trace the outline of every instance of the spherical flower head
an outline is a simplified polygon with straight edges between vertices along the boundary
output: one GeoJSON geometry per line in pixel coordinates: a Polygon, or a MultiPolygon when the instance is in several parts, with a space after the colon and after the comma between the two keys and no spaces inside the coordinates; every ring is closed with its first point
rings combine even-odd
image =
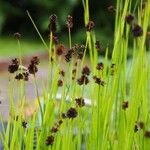
{"type": "Polygon", "coordinates": [[[53,145],[54,140],[54,136],[50,135],[51,136],[48,136],[46,140],[46,144],[47,146],[52,145],[53,145]]]}
{"type": "Polygon", "coordinates": [[[91,32],[91,30],[95,27],[95,23],[93,21],[89,21],[87,25],[86,26],[87,31],[91,32]]]}
{"type": "Polygon", "coordinates": [[[28,70],[30,74],[34,74],[38,72],[38,69],[36,65],[34,64],[30,64],[28,68],[28,70]]]}
{"type": "Polygon", "coordinates": [[[126,24],[127,22],[130,26],[132,24],[134,20],[134,16],[131,14],[130,14],[126,16],[125,18],[126,24]]]}
{"type": "Polygon", "coordinates": [[[67,111],[66,116],[67,118],[72,119],[76,118],[78,114],[77,110],[74,108],[72,107],[67,111]]]}
{"type": "Polygon", "coordinates": [[[143,31],[142,27],[138,25],[134,25],[132,29],[132,33],[134,37],[139,37],[143,35],[143,31]]]}
{"type": "Polygon", "coordinates": [[[13,73],[17,71],[19,67],[19,62],[17,58],[13,59],[12,60],[12,64],[8,66],[8,69],[9,73],[13,73]]]}
{"type": "Polygon", "coordinates": [[[63,82],[60,78],[57,83],[58,87],[62,87],[63,86],[63,82]]]}
{"type": "Polygon", "coordinates": [[[31,59],[31,64],[39,65],[40,61],[38,57],[36,56],[31,59]]]}
{"type": "Polygon", "coordinates": [[[19,32],[15,32],[17,33],[14,33],[14,37],[17,39],[20,39],[21,38],[21,34],[19,32]]]}
{"type": "Polygon", "coordinates": [[[129,104],[129,102],[128,101],[124,101],[122,104],[122,109],[125,110],[128,108],[129,104]]]}
{"type": "Polygon", "coordinates": [[[81,97],[79,98],[77,98],[75,99],[77,106],[81,107],[85,106],[85,102],[83,98],[81,97]]]}
{"type": "Polygon", "coordinates": [[[87,85],[89,82],[89,80],[87,76],[83,75],[77,80],[77,81],[79,85],[83,85],[83,84],[87,85]]]}
{"type": "Polygon", "coordinates": [[[50,32],[55,33],[56,31],[57,26],[56,28],[57,17],[56,14],[52,14],[49,18],[49,22],[50,21],[48,28],[49,27],[50,32]]]}
{"type": "Polygon", "coordinates": [[[60,44],[56,50],[56,54],[59,56],[61,56],[63,53],[65,49],[64,45],[62,44],[60,44]]]}
{"type": "Polygon", "coordinates": [[[66,20],[67,27],[71,29],[72,27],[73,29],[73,17],[69,15],[67,17],[67,22],[66,20]]]}
{"type": "Polygon", "coordinates": [[[82,71],[82,75],[88,75],[86,76],[90,75],[90,70],[88,66],[84,66],[86,67],[83,67],[82,71]]]}
{"type": "Polygon", "coordinates": [[[150,131],[145,131],[144,135],[146,138],[150,138],[150,131]]]}
{"type": "Polygon", "coordinates": [[[14,79],[18,80],[22,80],[24,78],[22,73],[20,73],[14,77],[16,78],[14,79]]]}
{"type": "Polygon", "coordinates": [[[101,62],[97,64],[96,69],[99,70],[103,70],[104,68],[104,64],[101,62]]]}

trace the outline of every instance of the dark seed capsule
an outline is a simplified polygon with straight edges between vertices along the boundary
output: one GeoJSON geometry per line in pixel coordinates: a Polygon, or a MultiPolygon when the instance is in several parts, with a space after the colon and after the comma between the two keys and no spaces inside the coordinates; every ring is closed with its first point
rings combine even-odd
{"type": "Polygon", "coordinates": [[[77,81],[79,85],[83,85],[83,84],[87,85],[89,82],[88,78],[86,77],[88,76],[82,75],[77,81]]]}
{"type": "Polygon", "coordinates": [[[85,66],[82,70],[82,75],[88,75],[86,76],[90,75],[90,70],[88,66],[85,66]]]}
{"type": "Polygon", "coordinates": [[[66,114],[67,118],[72,119],[76,118],[78,114],[76,109],[71,107],[67,112],[66,114]]]}
{"type": "Polygon", "coordinates": [[[132,29],[132,33],[134,37],[139,37],[143,35],[143,31],[142,27],[138,25],[134,25],[132,29]]]}
{"type": "Polygon", "coordinates": [[[56,54],[59,56],[61,56],[63,53],[65,49],[64,45],[62,44],[60,44],[56,50],[56,54]]]}
{"type": "Polygon", "coordinates": [[[22,124],[23,128],[27,128],[27,122],[23,121],[22,124]]]}
{"type": "Polygon", "coordinates": [[[38,72],[38,69],[36,65],[32,64],[30,64],[28,68],[28,70],[30,74],[34,74],[38,72]]]}
{"type": "Polygon", "coordinates": [[[101,62],[97,64],[96,69],[99,70],[103,70],[104,68],[104,64],[101,62]]]}
{"type": "Polygon", "coordinates": [[[81,97],[79,98],[77,98],[75,99],[77,106],[81,107],[85,106],[85,102],[83,98],[81,97]]]}
{"type": "Polygon", "coordinates": [[[15,32],[17,33],[14,33],[14,37],[17,39],[20,39],[21,38],[21,34],[19,32],[15,32]]]}
{"type": "Polygon", "coordinates": [[[86,30],[90,32],[95,26],[95,23],[93,21],[89,21],[87,25],[86,26],[86,30]]]}
{"type": "Polygon", "coordinates": [[[150,131],[145,131],[144,135],[146,138],[150,138],[150,131]]]}
{"type": "Polygon", "coordinates": [[[55,33],[57,28],[56,26],[57,18],[56,14],[52,14],[49,18],[49,22],[50,21],[48,28],[49,27],[50,32],[55,33]]]}
{"type": "Polygon", "coordinates": [[[54,140],[54,136],[50,135],[51,136],[48,136],[46,140],[46,144],[47,146],[52,145],[53,145],[54,140]]]}
{"type": "Polygon", "coordinates": [[[130,14],[125,17],[125,21],[130,25],[132,24],[134,20],[134,16],[131,14],[130,14]]]}
{"type": "Polygon", "coordinates": [[[73,17],[69,15],[68,14],[66,23],[68,28],[73,28],[73,17]]]}
{"type": "Polygon", "coordinates": [[[57,82],[58,87],[62,87],[63,85],[63,81],[62,80],[58,80],[58,84],[57,82]]]}
{"type": "Polygon", "coordinates": [[[36,56],[31,59],[31,64],[38,65],[39,65],[40,61],[38,57],[36,56]]]}
{"type": "Polygon", "coordinates": [[[124,101],[122,104],[122,109],[126,110],[127,109],[129,105],[128,101],[124,101]]]}
{"type": "Polygon", "coordinates": [[[52,133],[54,133],[58,132],[58,128],[57,127],[53,127],[51,130],[52,133]]]}
{"type": "Polygon", "coordinates": [[[22,80],[24,78],[22,73],[20,73],[16,75],[15,78],[17,80],[22,80]]]}

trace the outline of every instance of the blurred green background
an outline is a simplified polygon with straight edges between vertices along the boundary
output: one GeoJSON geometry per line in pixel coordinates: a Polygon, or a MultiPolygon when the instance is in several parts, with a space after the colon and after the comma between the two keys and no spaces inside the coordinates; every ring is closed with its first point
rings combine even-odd
{"type": "MultiPolygon", "coordinates": [[[[85,33],[84,20],[83,15],[84,13],[82,5],[82,0],[0,0],[0,56],[17,56],[17,46],[16,42],[13,38],[13,34],[16,32],[20,32],[22,36],[21,41],[24,54],[28,54],[37,51],[42,51],[45,49],[40,40],[28,16],[26,12],[27,9],[30,13],[41,34],[43,35],[47,43],[48,41],[48,26],[49,16],[54,13],[58,16],[58,25],[57,23],[58,31],[57,33],[60,43],[65,42],[67,45],[67,37],[68,39],[66,24],[66,18],[69,14],[73,16],[74,27],[72,31],[72,36],[73,44],[78,43],[82,44],[85,40],[85,33]]],[[[95,23],[95,31],[97,39],[101,41],[103,49],[104,48],[109,45],[111,48],[113,41],[113,34],[115,14],[108,12],[107,8],[111,5],[115,5],[115,0],[89,0],[91,21],[92,19],[95,23]]]]}

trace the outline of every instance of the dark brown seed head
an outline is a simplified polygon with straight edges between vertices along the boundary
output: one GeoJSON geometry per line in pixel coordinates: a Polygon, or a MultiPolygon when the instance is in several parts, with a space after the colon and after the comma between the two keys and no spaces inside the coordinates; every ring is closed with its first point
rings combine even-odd
{"type": "Polygon", "coordinates": [[[89,82],[88,78],[86,77],[88,76],[82,75],[77,81],[79,85],[83,85],[83,84],[87,85],[89,82]]]}
{"type": "Polygon", "coordinates": [[[50,21],[48,28],[49,26],[49,31],[53,33],[57,32],[56,31],[57,26],[56,28],[57,16],[54,14],[53,14],[49,17],[49,21],[50,21]]]}
{"type": "Polygon", "coordinates": [[[75,99],[77,106],[81,107],[85,106],[85,102],[83,98],[81,97],[79,98],[77,98],[75,99]]]}
{"type": "Polygon", "coordinates": [[[58,123],[60,126],[63,122],[63,120],[59,120],[58,123]]]}
{"type": "Polygon", "coordinates": [[[134,132],[137,132],[138,131],[138,127],[136,123],[134,127],[134,132]]]}
{"type": "Polygon", "coordinates": [[[126,24],[127,22],[130,26],[132,24],[134,20],[134,16],[131,14],[130,14],[126,16],[125,18],[126,24]]]}
{"type": "Polygon", "coordinates": [[[68,28],[73,28],[73,17],[69,15],[68,14],[66,23],[68,28]]]}
{"type": "Polygon", "coordinates": [[[61,116],[62,119],[65,119],[66,118],[66,114],[64,113],[62,113],[61,116]]]}
{"type": "Polygon", "coordinates": [[[28,68],[28,70],[30,74],[34,74],[38,72],[38,69],[36,65],[34,64],[30,64],[28,68]]]}
{"type": "Polygon", "coordinates": [[[77,54],[77,58],[80,60],[82,60],[84,53],[82,52],[78,52],[77,54]]]}
{"type": "Polygon", "coordinates": [[[29,80],[29,73],[27,72],[23,72],[24,80],[27,81],[29,80]]]}
{"type": "Polygon", "coordinates": [[[75,75],[77,70],[75,69],[72,70],[73,75],[75,75]]]}
{"type": "Polygon", "coordinates": [[[56,127],[52,127],[51,132],[54,133],[58,132],[58,128],[56,127]]]}
{"type": "Polygon", "coordinates": [[[8,66],[8,71],[9,73],[13,73],[17,71],[19,67],[19,65],[12,64],[8,66]]]}
{"type": "Polygon", "coordinates": [[[72,107],[67,111],[66,116],[68,117],[66,118],[72,119],[76,118],[78,114],[76,109],[72,107]]]}
{"type": "Polygon", "coordinates": [[[95,76],[92,78],[95,80],[95,84],[96,82],[99,86],[101,83],[101,79],[95,76]]]}
{"type": "Polygon", "coordinates": [[[16,75],[15,78],[17,80],[22,80],[24,78],[22,73],[20,73],[16,75]]]}
{"type": "Polygon", "coordinates": [[[101,46],[100,41],[96,41],[95,45],[97,50],[100,50],[101,48],[101,46]]]}
{"type": "Polygon", "coordinates": [[[150,131],[145,131],[144,135],[146,138],[150,138],[150,131]]]}
{"type": "Polygon", "coordinates": [[[8,69],[9,73],[13,73],[17,71],[19,67],[19,62],[17,58],[13,59],[12,60],[12,64],[8,66],[8,69]]]}
{"type": "Polygon", "coordinates": [[[54,44],[57,45],[59,41],[58,37],[53,35],[52,39],[54,44]]]}
{"type": "Polygon", "coordinates": [[[65,76],[65,72],[62,70],[58,72],[60,73],[59,74],[63,77],[65,76]]]}
{"type": "Polygon", "coordinates": [[[63,86],[63,82],[60,78],[57,83],[58,87],[62,87],[63,86]]]}
{"type": "Polygon", "coordinates": [[[86,67],[83,67],[82,71],[82,75],[88,75],[86,76],[90,75],[90,70],[88,66],[84,66],[86,67]]]}
{"type": "Polygon", "coordinates": [[[60,44],[56,50],[56,54],[59,56],[61,56],[63,53],[65,49],[64,45],[62,44],[60,44]]]}
{"type": "Polygon", "coordinates": [[[134,25],[132,29],[132,33],[134,37],[139,37],[143,35],[143,31],[142,27],[138,25],[134,25]]]}
{"type": "Polygon", "coordinates": [[[40,61],[38,57],[36,56],[31,59],[31,64],[38,65],[39,65],[40,61]]]}
{"type": "Polygon", "coordinates": [[[14,33],[14,37],[17,39],[20,39],[21,38],[21,34],[19,32],[15,32],[17,33],[14,33]]]}
{"type": "Polygon", "coordinates": [[[89,21],[87,25],[86,26],[86,30],[90,32],[95,26],[95,23],[93,21],[89,21]]]}
{"type": "Polygon", "coordinates": [[[97,64],[96,69],[99,70],[103,70],[104,68],[104,64],[101,62],[97,64]]]}
{"type": "Polygon", "coordinates": [[[122,109],[126,110],[127,109],[129,105],[128,101],[124,101],[122,104],[122,109]]]}
{"type": "Polygon", "coordinates": [[[25,128],[27,128],[27,122],[25,121],[22,122],[22,127],[25,128]]]}
{"type": "Polygon", "coordinates": [[[47,146],[52,145],[53,145],[54,140],[54,136],[50,135],[51,136],[48,136],[46,140],[46,144],[47,146]]]}
{"type": "Polygon", "coordinates": [[[144,127],[144,122],[140,121],[136,122],[134,130],[134,132],[136,132],[140,129],[143,129],[144,127]]]}
{"type": "Polygon", "coordinates": [[[115,66],[115,64],[111,64],[111,68],[114,68],[115,66]]]}

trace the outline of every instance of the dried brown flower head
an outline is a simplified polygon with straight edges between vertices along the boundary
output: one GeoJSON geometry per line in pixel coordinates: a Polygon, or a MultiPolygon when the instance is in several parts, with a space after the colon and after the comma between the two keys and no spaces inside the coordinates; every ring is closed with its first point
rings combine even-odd
{"type": "Polygon", "coordinates": [[[17,39],[20,39],[21,38],[21,34],[19,32],[15,32],[17,33],[14,33],[14,37],[17,39]]]}
{"type": "Polygon", "coordinates": [[[134,16],[132,14],[128,14],[125,18],[125,20],[130,26],[132,24],[134,20],[134,16]]]}
{"type": "Polygon", "coordinates": [[[143,31],[142,27],[138,25],[134,25],[132,29],[132,33],[134,37],[139,37],[143,35],[143,31]]]}
{"type": "Polygon", "coordinates": [[[13,73],[17,71],[19,67],[19,62],[17,58],[13,59],[12,60],[12,64],[8,66],[8,69],[9,73],[13,73]]]}
{"type": "Polygon", "coordinates": [[[129,104],[129,102],[128,101],[124,101],[122,104],[122,109],[126,110],[128,108],[129,104]]]}
{"type": "Polygon", "coordinates": [[[87,25],[86,26],[86,30],[90,32],[95,26],[95,23],[93,21],[89,21],[87,25]]]}
{"type": "Polygon", "coordinates": [[[144,135],[146,138],[150,138],[150,131],[145,131],[144,135]]]}
{"type": "Polygon", "coordinates": [[[103,70],[104,68],[104,64],[101,62],[97,64],[96,69],[99,70],[103,70]]]}
{"type": "Polygon", "coordinates": [[[79,85],[83,85],[83,84],[87,85],[89,82],[89,80],[87,76],[83,75],[77,80],[77,81],[79,85]]]}
{"type": "Polygon", "coordinates": [[[23,128],[27,128],[27,123],[28,122],[24,121],[22,123],[23,128]]]}
{"type": "Polygon", "coordinates": [[[84,66],[86,67],[83,67],[82,71],[82,75],[88,75],[86,76],[90,75],[90,70],[88,66],[84,66]]]}
{"type": "Polygon", "coordinates": [[[85,106],[85,102],[83,98],[81,97],[79,98],[77,98],[75,99],[77,106],[81,107],[85,106]]]}
{"type": "Polygon", "coordinates": [[[49,18],[49,22],[50,20],[49,24],[48,28],[49,26],[49,31],[53,33],[55,33],[57,28],[56,25],[57,19],[57,15],[56,14],[52,14],[49,18]]]}
{"type": "Polygon", "coordinates": [[[54,140],[54,136],[50,135],[51,136],[48,136],[46,140],[46,144],[47,146],[52,145],[53,145],[54,140]]]}
{"type": "Polygon", "coordinates": [[[62,44],[61,44],[57,47],[56,52],[56,54],[59,56],[61,56],[63,53],[65,49],[64,45],[62,44]]]}
{"type": "Polygon", "coordinates": [[[72,107],[67,111],[66,116],[68,117],[66,118],[72,119],[76,118],[78,114],[76,109],[72,107]]]}
{"type": "Polygon", "coordinates": [[[71,29],[72,27],[73,29],[73,17],[69,15],[67,17],[67,22],[66,20],[67,27],[71,29]]]}
{"type": "Polygon", "coordinates": [[[63,86],[63,82],[60,78],[57,83],[58,87],[62,87],[63,86]]]}

